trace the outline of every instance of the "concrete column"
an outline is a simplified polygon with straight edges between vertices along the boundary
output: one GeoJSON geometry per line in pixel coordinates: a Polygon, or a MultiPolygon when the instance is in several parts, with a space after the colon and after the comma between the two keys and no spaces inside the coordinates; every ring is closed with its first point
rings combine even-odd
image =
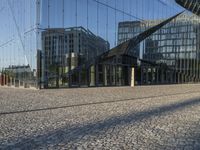
{"type": "Polygon", "coordinates": [[[90,86],[95,86],[95,68],[93,64],[90,68],[90,86]]]}
{"type": "Polygon", "coordinates": [[[108,83],[111,87],[112,83],[112,70],[111,72],[112,68],[112,65],[109,65],[109,73],[108,71],[109,75],[109,83],[108,83]]]}
{"type": "Polygon", "coordinates": [[[131,87],[134,87],[135,85],[135,74],[134,67],[132,67],[131,70],[131,87]]]}
{"type": "Polygon", "coordinates": [[[106,65],[103,65],[103,70],[104,68],[103,72],[104,78],[104,86],[107,86],[108,85],[107,78],[107,69],[106,65]]]}
{"type": "Polygon", "coordinates": [[[22,88],[23,86],[22,84],[21,86],[21,81],[19,79],[19,87],[22,88]]]}
{"type": "Polygon", "coordinates": [[[4,87],[6,80],[5,82],[6,78],[5,80],[5,75],[3,75],[3,85],[4,87]]]}

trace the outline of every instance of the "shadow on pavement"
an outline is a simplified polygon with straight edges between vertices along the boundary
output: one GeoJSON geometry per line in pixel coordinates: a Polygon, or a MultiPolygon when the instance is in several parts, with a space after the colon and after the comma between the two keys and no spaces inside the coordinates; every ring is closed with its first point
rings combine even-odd
{"type": "Polygon", "coordinates": [[[200,100],[199,98],[197,99],[192,99],[186,100],[182,102],[168,105],[160,107],[153,108],[150,110],[148,110],[140,112],[132,113],[120,116],[116,116],[100,121],[97,122],[84,125],[79,125],[69,128],[62,128],[45,134],[22,139],[18,139],[21,141],[17,143],[13,143],[13,145],[6,146],[3,148],[10,149],[14,148],[27,149],[37,149],[41,147],[46,147],[50,142],[50,145],[55,145],[61,143],[59,142],[70,143],[70,142],[74,143],[78,142],[83,137],[87,135],[97,136],[103,134],[107,130],[116,126],[120,126],[124,125],[133,124],[140,122],[146,119],[148,119],[152,117],[158,117],[167,114],[175,112],[195,105],[200,104],[200,100]]]}

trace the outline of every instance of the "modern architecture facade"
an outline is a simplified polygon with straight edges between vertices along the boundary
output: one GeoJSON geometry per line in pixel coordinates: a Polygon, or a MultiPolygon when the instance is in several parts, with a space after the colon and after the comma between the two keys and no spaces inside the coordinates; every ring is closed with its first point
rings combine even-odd
{"type": "Polygon", "coordinates": [[[25,0],[21,0],[17,1],[13,0],[1,0],[0,5],[0,18],[5,21],[0,26],[0,80],[2,85],[24,85],[27,87],[44,88],[104,86],[118,86],[129,85],[132,83],[139,85],[144,84],[163,84],[199,82],[200,75],[199,52],[199,11],[200,5],[198,0],[168,0],[164,1],[156,0],[136,0],[132,1],[128,0],[119,1],[115,0],[110,1],[100,0],[67,0],[25,0]]]}
{"type": "MultiPolygon", "coordinates": [[[[175,75],[168,76],[175,79],[172,80],[179,82],[190,81],[197,80],[194,78],[199,78],[199,74],[197,70],[199,63],[199,33],[200,27],[199,25],[200,21],[198,17],[194,15],[187,15],[183,14],[178,17],[174,20],[167,24],[152,35],[148,37],[142,42],[138,45],[136,50],[131,50],[133,51],[133,55],[137,56],[142,55],[141,57],[146,60],[156,63],[160,63],[165,64],[170,68],[184,74],[185,75],[181,76],[176,77],[175,75]]],[[[158,20],[150,21],[147,20],[142,22],[135,21],[129,22],[119,22],[119,32],[118,34],[119,38],[119,42],[128,40],[130,39],[139,33],[143,32],[146,29],[158,23],[162,20],[158,20]]],[[[150,68],[142,71],[142,73],[150,71],[150,76],[152,76],[153,71],[150,68]]],[[[155,83],[156,81],[150,81],[145,80],[145,82],[151,83],[155,83]]],[[[150,78],[143,75],[146,78],[150,78]]],[[[155,72],[154,75],[155,76],[155,72]]]]}

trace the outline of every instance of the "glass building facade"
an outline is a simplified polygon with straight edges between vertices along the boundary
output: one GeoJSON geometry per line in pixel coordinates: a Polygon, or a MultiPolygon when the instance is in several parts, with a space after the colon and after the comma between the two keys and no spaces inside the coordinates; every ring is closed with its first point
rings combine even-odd
{"type": "MultiPolygon", "coordinates": [[[[178,16],[139,42],[135,39],[133,44],[127,42],[171,17],[185,10],[174,0],[104,0],[0,0],[0,17],[2,21],[0,25],[0,84],[8,86],[19,87],[50,88],[92,86],[113,86],[130,85],[131,79],[131,69],[135,68],[135,84],[157,84],[170,83],[193,82],[198,82],[200,77],[199,64],[199,16],[195,15],[188,11],[178,16]],[[128,47],[128,53],[122,53],[128,47]]],[[[147,33],[153,31],[149,30],[147,33]]]]}
{"type": "MultiPolygon", "coordinates": [[[[131,55],[134,55],[146,60],[157,63],[161,63],[165,64],[170,68],[176,71],[181,73],[182,75],[177,77],[173,77],[174,82],[193,82],[199,78],[199,48],[199,33],[200,27],[199,25],[200,21],[198,16],[191,14],[183,14],[174,20],[167,24],[152,35],[139,44],[136,49],[131,50],[131,55]]],[[[143,22],[134,21],[130,22],[120,22],[119,25],[118,39],[119,43],[126,41],[132,38],[136,35],[142,32],[148,28],[157,24],[162,20],[147,20],[143,22]]],[[[149,72],[144,70],[141,72],[149,72]]],[[[155,82],[154,80],[149,82],[155,82]]],[[[147,68],[146,70],[151,70],[147,68]]]]}

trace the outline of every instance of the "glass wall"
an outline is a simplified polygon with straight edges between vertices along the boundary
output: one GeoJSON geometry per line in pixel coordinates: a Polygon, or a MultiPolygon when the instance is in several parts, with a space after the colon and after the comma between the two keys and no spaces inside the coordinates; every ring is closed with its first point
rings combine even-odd
{"type": "MultiPolygon", "coordinates": [[[[69,75],[69,71],[73,70],[84,64],[91,62],[94,58],[120,44],[120,36],[125,36],[118,33],[122,32],[129,32],[129,36],[125,38],[125,41],[134,36],[131,35],[133,31],[129,31],[127,27],[120,30],[119,25],[124,22],[133,22],[137,21],[142,23],[148,20],[158,20],[165,19],[181,11],[182,8],[174,6],[175,2],[171,1],[153,0],[154,1],[144,0],[42,0],[40,4],[41,9],[40,18],[40,23],[39,27],[41,39],[40,47],[42,58],[41,73],[40,80],[44,85],[46,87],[62,87],[73,86],[88,85],[87,71],[87,67],[76,73],[70,79],[69,75]],[[73,85],[68,85],[70,81],[73,85]]],[[[103,85],[103,76],[104,72],[102,67],[99,65],[98,70],[99,85],[103,85]]],[[[137,51],[138,56],[142,54],[139,49],[137,51]]],[[[116,72],[121,72],[120,66],[116,72]]],[[[150,24],[145,24],[146,29],[150,24]]],[[[141,31],[141,27],[137,30],[141,31]]],[[[120,81],[116,84],[120,85],[120,81]]]]}
{"type": "MultiPolygon", "coordinates": [[[[136,36],[140,33],[160,23],[166,19],[179,13],[184,9],[173,0],[0,0],[0,17],[2,21],[0,33],[0,49],[1,53],[0,58],[1,82],[6,82],[10,85],[18,86],[41,87],[41,88],[54,87],[87,86],[99,84],[100,85],[106,85],[114,81],[114,79],[123,79],[113,84],[120,85],[125,81],[122,74],[129,74],[123,72],[124,68],[119,64],[104,64],[106,67],[96,65],[95,59],[103,53],[136,36]],[[106,72],[115,72],[116,76],[106,72]],[[114,65],[118,66],[117,69],[112,69],[114,65]],[[108,78],[105,84],[105,75],[108,78]],[[88,76],[92,74],[96,77],[88,76]],[[99,80],[97,82],[97,75],[99,80]]],[[[186,63],[196,61],[196,57],[200,54],[196,52],[200,47],[194,44],[198,42],[197,31],[199,22],[197,16],[193,17],[189,12],[185,12],[183,16],[188,15],[192,17],[194,21],[186,21],[187,16],[181,20],[176,18],[169,24],[155,33],[154,35],[146,39],[136,46],[129,54],[140,59],[147,59],[158,63],[162,62],[170,66],[173,64],[177,70],[180,70],[180,66],[185,66],[181,69],[195,74],[195,65],[193,70],[188,69],[192,63],[186,63]],[[176,41],[172,38],[176,36],[180,37],[176,41]],[[177,35],[173,34],[173,30],[176,30],[177,35]],[[189,24],[195,24],[192,28],[189,24]],[[187,42],[187,46],[183,45],[187,42]],[[181,62],[184,58],[184,63],[181,62]]],[[[124,62],[122,60],[115,62],[124,62]]]]}
{"type": "Polygon", "coordinates": [[[36,87],[36,50],[37,52],[36,43],[36,2],[33,0],[0,0],[0,16],[1,20],[0,27],[0,70],[2,75],[1,78],[1,82],[5,82],[2,84],[8,84],[11,86],[31,86],[36,87]]]}

